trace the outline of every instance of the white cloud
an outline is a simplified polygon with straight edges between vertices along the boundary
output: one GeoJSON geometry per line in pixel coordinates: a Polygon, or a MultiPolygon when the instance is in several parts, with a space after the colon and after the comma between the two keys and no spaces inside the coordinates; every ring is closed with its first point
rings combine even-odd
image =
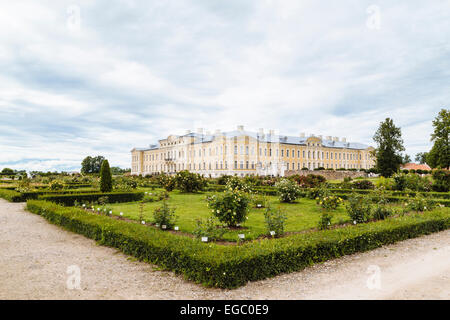
{"type": "Polygon", "coordinates": [[[450,12],[442,9],[449,5],[449,1],[425,2],[417,1],[379,2],[381,19],[379,31],[366,28],[368,1],[348,1],[324,4],[316,1],[167,1],[135,2],[77,1],[80,11],[80,28],[75,32],[68,27],[70,1],[30,1],[0,3],[0,113],[0,165],[44,169],[76,168],[84,156],[101,154],[110,158],[111,164],[129,167],[129,150],[135,146],[146,146],[171,133],[182,134],[185,130],[199,128],[230,130],[240,123],[249,128],[282,129],[281,133],[295,135],[303,132],[344,137],[348,140],[371,144],[373,133],[384,118],[391,117],[402,130],[407,151],[410,155],[430,149],[431,121],[450,99],[448,84],[450,77],[450,12]],[[41,161],[35,159],[58,159],[41,161]]]}

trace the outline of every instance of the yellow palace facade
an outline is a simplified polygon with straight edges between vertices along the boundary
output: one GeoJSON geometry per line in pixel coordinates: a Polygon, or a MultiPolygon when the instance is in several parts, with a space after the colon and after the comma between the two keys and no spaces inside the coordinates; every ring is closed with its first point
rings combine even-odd
{"type": "Polygon", "coordinates": [[[246,131],[243,126],[238,126],[237,130],[226,132],[217,131],[212,134],[199,129],[195,132],[188,131],[183,136],[171,135],[165,139],[159,140],[157,145],[151,145],[147,148],[132,148],[131,153],[132,160],[131,169],[131,174],[138,175],[148,175],[162,172],[172,174],[182,170],[187,170],[207,176],[234,175],[242,176],[249,175],[277,175],[284,176],[286,170],[300,170],[305,167],[311,170],[321,167],[328,169],[368,169],[374,167],[374,160],[371,155],[372,147],[363,144],[347,142],[345,138],[315,136],[313,135],[307,137],[302,133],[298,136],[285,136],[275,134],[273,130],[266,132],[262,129],[257,132],[246,131]]]}

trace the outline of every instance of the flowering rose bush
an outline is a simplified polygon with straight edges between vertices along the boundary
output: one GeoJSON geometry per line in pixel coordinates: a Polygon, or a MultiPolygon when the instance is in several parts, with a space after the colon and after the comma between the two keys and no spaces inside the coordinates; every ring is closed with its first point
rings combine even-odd
{"type": "Polygon", "coordinates": [[[281,202],[292,202],[296,200],[299,197],[300,193],[300,189],[296,183],[292,181],[287,179],[284,179],[279,182],[275,184],[275,188],[276,188],[279,195],[279,198],[281,202]]]}
{"type": "Polygon", "coordinates": [[[241,191],[237,190],[231,190],[229,189],[224,192],[220,194],[214,195],[207,198],[208,206],[213,214],[213,215],[217,217],[220,222],[224,223],[228,226],[234,226],[245,221],[249,210],[250,198],[247,194],[241,191]]]}
{"type": "Polygon", "coordinates": [[[370,219],[372,211],[372,206],[371,199],[367,196],[359,194],[351,194],[348,199],[348,203],[346,207],[348,213],[351,220],[355,223],[362,223],[366,222],[370,219]]]}
{"type": "Polygon", "coordinates": [[[343,203],[343,199],[337,196],[331,195],[326,195],[328,196],[321,197],[317,197],[316,200],[317,204],[319,204],[323,209],[328,210],[336,210],[341,203],[343,203]]]}
{"type": "Polygon", "coordinates": [[[226,188],[229,190],[234,190],[246,192],[251,192],[251,189],[249,185],[243,180],[238,177],[231,177],[227,180],[226,184],[226,188]]]}
{"type": "Polygon", "coordinates": [[[207,183],[206,179],[204,179],[201,175],[194,173],[192,173],[186,170],[185,170],[178,172],[175,177],[176,184],[177,188],[183,192],[196,192],[201,191],[206,187],[207,183]]]}

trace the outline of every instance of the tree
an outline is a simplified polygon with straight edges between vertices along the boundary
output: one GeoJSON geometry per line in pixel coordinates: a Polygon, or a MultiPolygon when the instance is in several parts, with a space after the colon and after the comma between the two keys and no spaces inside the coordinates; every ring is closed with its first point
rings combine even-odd
{"type": "Polygon", "coordinates": [[[415,161],[421,164],[423,164],[427,163],[427,157],[428,153],[426,152],[419,152],[421,153],[417,153],[415,157],[415,161]]]}
{"type": "Polygon", "coordinates": [[[406,164],[411,162],[411,159],[409,155],[408,154],[404,154],[406,155],[402,156],[402,164],[406,164]]]}
{"type": "Polygon", "coordinates": [[[392,119],[386,118],[385,122],[381,122],[379,127],[372,139],[377,143],[377,147],[374,152],[376,159],[376,168],[381,175],[385,177],[389,177],[398,170],[403,160],[401,152],[405,150],[401,136],[401,129],[395,126],[392,119]]]}
{"type": "Polygon", "coordinates": [[[434,131],[431,135],[431,140],[434,144],[427,157],[427,163],[433,168],[439,167],[442,168],[450,168],[450,145],[449,141],[450,127],[450,110],[445,109],[441,109],[438,115],[433,122],[434,131]]]}
{"type": "Polygon", "coordinates": [[[15,175],[15,171],[13,169],[7,168],[3,168],[2,172],[1,170],[1,175],[15,175]]]}
{"type": "Polygon", "coordinates": [[[100,188],[101,192],[111,192],[112,190],[112,177],[110,168],[108,160],[104,159],[102,163],[100,173],[100,188]]]}
{"type": "Polygon", "coordinates": [[[123,175],[124,173],[131,172],[131,169],[123,169],[119,167],[111,167],[111,171],[113,175],[123,175]]]}
{"type": "Polygon", "coordinates": [[[99,173],[103,162],[106,159],[102,156],[98,156],[94,157],[88,156],[84,158],[81,164],[82,168],[81,169],[81,173],[85,174],[92,173],[99,173]]]}

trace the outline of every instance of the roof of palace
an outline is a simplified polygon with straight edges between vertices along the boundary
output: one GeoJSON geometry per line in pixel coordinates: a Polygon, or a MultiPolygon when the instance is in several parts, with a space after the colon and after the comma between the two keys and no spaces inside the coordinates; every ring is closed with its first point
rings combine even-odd
{"type": "MultiPolygon", "coordinates": [[[[314,137],[321,140],[322,146],[332,148],[352,149],[361,150],[366,149],[370,146],[360,143],[359,143],[329,140],[315,136],[304,137],[298,136],[288,136],[265,133],[260,135],[260,133],[242,130],[233,130],[235,131],[222,132],[215,134],[204,134],[192,132],[176,137],[194,137],[193,144],[199,144],[212,142],[217,138],[224,136],[228,139],[230,138],[242,136],[249,136],[262,142],[278,143],[296,145],[306,145],[307,139],[314,137]]],[[[158,149],[159,145],[151,145],[147,148],[135,148],[132,150],[141,151],[146,151],[158,149]]]]}

